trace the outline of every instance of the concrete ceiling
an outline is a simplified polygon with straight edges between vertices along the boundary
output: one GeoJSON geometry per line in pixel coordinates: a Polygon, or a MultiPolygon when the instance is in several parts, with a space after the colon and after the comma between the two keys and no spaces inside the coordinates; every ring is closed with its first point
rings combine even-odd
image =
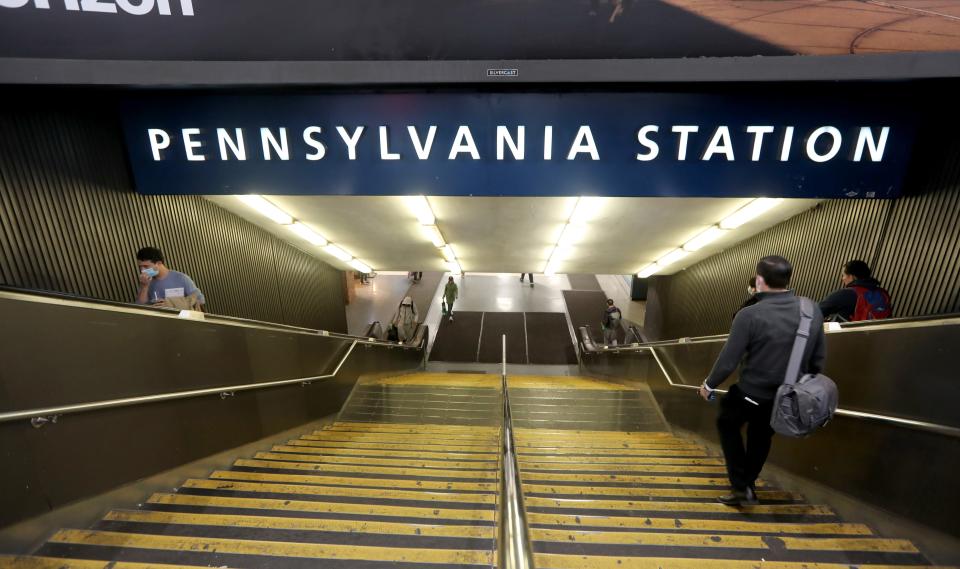
{"type": "MultiPolygon", "coordinates": [[[[599,198],[591,210],[583,230],[566,260],[560,264],[558,273],[631,274],[650,263],[751,201],[747,198],[599,198]]],[[[429,201],[445,239],[451,244],[465,272],[541,272],[576,202],[576,198],[474,197],[429,197],[429,201]]],[[[421,230],[416,217],[403,197],[293,196],[267,196],[270,201],[377,270],[428,270],[443,271],[447,269],[440,255],[421,230]]],[[[815,205],[820,200],[785,200],[779,206],[661,272],[669,275],[815,205]]],[[[343,270],[349,267],[252,210],[232,196],[208,196],[210,200],[263,227],[300,248],[343,270]]]]}

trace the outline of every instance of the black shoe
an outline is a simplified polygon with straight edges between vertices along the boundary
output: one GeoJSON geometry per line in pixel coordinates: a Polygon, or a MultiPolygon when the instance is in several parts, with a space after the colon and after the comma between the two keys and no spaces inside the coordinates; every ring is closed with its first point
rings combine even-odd
{"type": "Polygon", "coordinates": [[[759,503],[755,493],[750,487],[744,490],[734,490],[729,494],[723,495],[718,497],[717,500],[720,503],[728,506],[737,507],[744,505],[754,505],[759,503]]]}

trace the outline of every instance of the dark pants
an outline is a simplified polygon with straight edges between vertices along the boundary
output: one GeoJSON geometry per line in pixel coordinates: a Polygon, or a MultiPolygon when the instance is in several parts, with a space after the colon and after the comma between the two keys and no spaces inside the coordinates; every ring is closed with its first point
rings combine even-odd
{"type": "Polygon", "coordinates": [[[720,401],[720,413],[716,420],[729,478],[732,488],[737,491],[744,491],[748,486],[753,487],[761,471],[769,453],[774,432],[770,425],[773,402],[758,400],[759,405],[755,405],[745,399],[738,386],[734,385],[720,401]],[[746,424],[747,441],[745,447],[740,429],[746,424]]]}
{"type": "Polygon", "coordinates": [[[524,283],[525,276],[529,274],[530,283],[534,282],[532,273],[521,273],[520,281],[524,283]]]}

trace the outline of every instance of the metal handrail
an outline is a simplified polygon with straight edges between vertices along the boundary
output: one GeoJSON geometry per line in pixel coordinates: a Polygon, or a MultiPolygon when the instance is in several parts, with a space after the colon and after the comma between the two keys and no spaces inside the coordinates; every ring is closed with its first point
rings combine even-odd
{"type": "Polygon", "coordinates": [[[299,383],[304,385],[308,385],[315,381],[334,378],[359,342],[354,339],[332,373],[318,376],[275,381],[208,388],[118,399],[108,400],[86,403],[0,413],[0,422],[5,422],[23,419],[31,419],[36,427],[48,421],[46,417],[54,417],[65,414],[120,407],[195,397],[214,394],[219,394],[223,397],[232,395],[237,391],[243,391],[267,388],[299,383]]]}
{"type": "MultiPolygon", "coordinates": [[[[41,291],[0,285],[0,295],[21,296],[34,301],[38,298],[49,299],[44,302],[58,301],[62,303],[90,304],[111,310],[164,318],[176,318],[179,311],[174,309],[126,303],[108,300],[96,299],[52,291],[41,291]]],[[[379,340],[372,340],[366,337],[295,326],[291,325],[217,314],[204,313],[204,322],[241,326],[315,336],[322,336],[353,341],[363,344],[396,347],[407,349],[420,349],[418,345],[407,345],[379,340]]]]}
{"type": "Polygon", "coordinates": [[[512,416],[510,407],[506,368],[506,335],[502,335],[502,387],[503,409],[502,437],[502,466],[499,499],[499,530],[498,545],[499,569],[533,569],[534,565],[522,495],[522,490],[518,462],[515,453],[515,442],[513,438],[512,416]]]}
{"type": "MultiPolygon", "coordinates": [[[[910,428],[956,438],[960,438],[960,428],[888,415],[839,408],[835,411],[835,415],[872,421],[891,424],[896,426],[910,428]]],[[[653,347],[645,347],[644,350],[649,350],[667,381],[671,387],[686,389],[699,390],[699,386],[678,383],[674,381],[653,347]]],[[[719,393],[727,393],[727,390],[715,389],[719,393]]]]}

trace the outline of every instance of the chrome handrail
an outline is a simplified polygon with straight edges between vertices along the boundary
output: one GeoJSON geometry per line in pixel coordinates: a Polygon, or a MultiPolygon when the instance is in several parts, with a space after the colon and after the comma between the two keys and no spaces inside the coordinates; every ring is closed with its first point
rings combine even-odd
{"type": "Polygon", "coordinates": [[[0,413],[0,422],[5,422],[23,419],[31,419],[36,427],[48,421],[38,419],[73,413],[173,400],[216,394],[226,397],[232,395],[236,392],[274,387],[299,383],[307,386],[312,382],[335,377],[349,357],[359,342],[354,339],[332,373],[323,375],[292,379],[217,387],[117,399],[10,412],[0,413]]]}
{"type": "MultiPolygon", "coordinates": [[[[839,408],[835,411],[835,415],[891,424],[900,427],[910,428],[952,437],[960,439],[960,428],[888,415],[839,408]]],[[[673,381],[669,373],[654,349],[649,346],[642,349],[649,350],[668,383],[672,387],[686,389],[699,390],[699,386],[690,385],[673,381]]],[[[719,393],[727,393],[727,390],[715,389],[719,393]]]]}
{"type": "Polygon", "coordinates": [[[501,458],[503,467],[501,473],[499,501],[498,569],[533,569],[534,565],[522,496],[522,490],[518,463],[515,453],[515,442],[513,438],[512,416],[510,407],[506,368],[506,335],[502,335],[502,395],[503,401],[502,450],[501,458]]]}

